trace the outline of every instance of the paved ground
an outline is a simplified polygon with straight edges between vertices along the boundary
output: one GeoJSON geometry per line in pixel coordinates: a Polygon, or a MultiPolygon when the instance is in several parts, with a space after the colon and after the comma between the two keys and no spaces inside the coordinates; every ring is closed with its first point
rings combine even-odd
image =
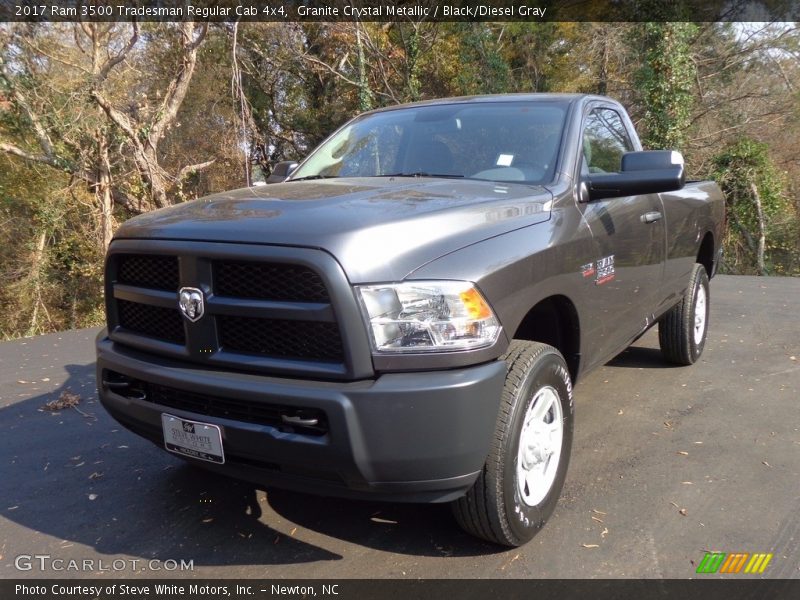
{"type": "Polygon", "coordinates": [[[153,576],[170,574],[140,571],[150,558],[193,561],[194,571],[182,575],[197,578],[238,577],[457,577],[691,577],[705,550],[775,553],[764,576],[800,578],[800,279],[719,277],[712,282],[712,324],[703,360],[691,368],[669,368],[659,359],[655,331],[578,385],[575,447],[565,489],[553,519],[530,545],[511,551],[480,543],[460,532],[445,506],[413,506],[331,500],[278,491],[265,492],[250,485],[198,472],[116,425],[96,402],[92,342],[95,330],[78,331],[0,344],[0,577],[153,576]],[[39,554],[56,559],[94,559],[89,571],[15,570],[15,556],[39,554]],[[49,413],[41,409],[66,389],[82,397],[78,408],[49,413]]]}

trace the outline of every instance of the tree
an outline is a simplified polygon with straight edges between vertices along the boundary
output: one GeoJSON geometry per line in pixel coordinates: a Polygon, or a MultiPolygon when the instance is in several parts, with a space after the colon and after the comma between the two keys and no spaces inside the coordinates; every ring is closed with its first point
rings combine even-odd
{"type": "Polygon", "coordinates": [[[693,92],[696,70],[691,53],[691,44],[698,27],[692,23],[680,22],[650,22],[642,25],[640,38],[645,63],[636,75],[641,89],[644,112],[643,124],[644,128],[643,143],[646,147],[682,149],[692,112],[693,92]]]}
{"type": "Polygon", "coordinates": [[[206,37],[208,24],[197,25],[189,20],[179,23],[180,48],[176,72],[163,91],[163,99],[150,110],[125,111],[116,106],[104,90],[104,85],[112,69],[124,60],[134,47],[138,39],[138,25],[134,22],[131,26],[130,38],[122,49],[114,55],[108,55],[109,40],[105,39],[108,25],[93,23],[79,25],[91,42],[92,64],[90,96],[103,111],[111,122],[119,128],[125,138],[141,178],[146,183],[151,201],[158,209],[171,205],[167,194],[170,188],[179,186],[187,175],[213,165],[213,159],[182,167],[176,175],[171,177],[161,165],[159,145],[175,121],[180,107],[186,95],[196,66],[198,49],[206,37]],[[107,58],[101,58],[102,52],[106,51],[107,58]]]}
{"type": "Polygon", "coordinates": [[[798,268],[797,252],[800,239],[800,220],[786,194],[785,181],[770,159],[767,145],[748,138],[744,138],[728,146],[715,157],[715,176],[725,194],[728,217],[733,226],[726,234],[726,266],[735,273],[747,273],[754,272],[759,275],[790,273],[798,268]]]}
{"type": "Polygon", "coordinates": [[[113,208],[118,204],[135,213],[169,205],[186,176],[212,165],[213,159],[183,166],[172,176],[163,169],[159,145],[173,126],[195,70],[198,49],[206,37],[207,25],[198,26],[191,22],[183,22],[170,30],[166,25],[153,30],[161,34],[178,34],[176,66],[161,88],[152,89],[153,80],[135,81],[133,62],[160,48],[150,35],[142,37],[138,23],[128,24],[102,23],[75,23],[64,26],[48,24],[44,26],[20,24],[8,25],[5,32],[7,50],[0,59],[0,80],[17,119],[8,134],[19,139],[18,144],[3,135],[0,150],[27,161],[48,165],[84,182],[93,193],[98,207],[102,243],[106,247],[113,233],[113,208]],[[116,181],[115,170],[120,170],[130,156],[142,185],[134,187],[135,196],[128,192],[123,182],[116,181]],[[85,99],[96,107],[95,114],[87,113],[85,99]]]}

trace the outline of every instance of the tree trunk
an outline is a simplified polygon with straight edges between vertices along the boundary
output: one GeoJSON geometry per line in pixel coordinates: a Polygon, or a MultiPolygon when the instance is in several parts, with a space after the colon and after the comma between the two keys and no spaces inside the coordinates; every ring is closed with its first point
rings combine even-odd
{"type": "Polygon", "coordinates": [[[150,185],[150,195],[157,208],[163,208],[171,205],[167,195],[167,190],[169,186],[166,174],[159,164],[155,148],[151,151],[145,151],[143,163],[147,164],[143,172],[145,181],[150,185]]]}
{"type": "Polygon", "coordinates": [[[598,78],[597,93],[600,95],[606,95],[608,86],[608,73],[609,53],[610,53],[608,37],[603,37],[601,44],[601,54],[599,64],[598,78]]]}
{"type": "Polygon", "coordinates": [[[108,148],[108,144],[104,134],[101,130],[98,134],[98,168],[97,183],[94,190],[98,206],[100,210],[100,222],[101,238],[104,250],[107,250],[113,236],[113,202],[111,186],[111,173],[108,148]]]}
{"type": "Polygon", "coordinates": [[[39,308],[42,303],[41,296],[41,272],[47,235],[46,229],[40,234],[31,264],[32,270],[29,276],[33,283],[34,288],[32,296],[34,300],[34,305],[28,330],[25,336],[32,336],[37,333],[38,327],[39,308]]]}
{"type": "Polygon", "coordinates": [[[765,254],[766,228],[762,205],[759,193],[755,184],[751,182],[750,187],[756,207],[759,231],[757,251],[757,269],[758,275],[766,275],[765,260],[764,256],[765,254]]]}
{"type": "Polygon", "coordinates": [[[359,109],[362,113],[373,109],[372,94],[369,85],[365,58],[361,36],[361,23],[357,21],[356,27],[357,56],[359,77],[358,81],[359,85],[359,109]]]}

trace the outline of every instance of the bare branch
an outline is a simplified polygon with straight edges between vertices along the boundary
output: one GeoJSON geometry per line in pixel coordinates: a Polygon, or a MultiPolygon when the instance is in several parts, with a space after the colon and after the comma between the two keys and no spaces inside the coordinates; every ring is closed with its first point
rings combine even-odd
{"type": "Polygon", "coordinates": [[[43,154],[33,154],[26,151],[13,144],[5,142],[0,142],[0,151],[22,158],[29,161],[48,165],[55,168],[60,169],[65,168],[55,156],[43,154]]]}
{"type": "Polygon", "coordinates": [[[88,23],[80,20],[79,24],[85,35],[89,38],[93,38],[93,31],[92,29],[88,23]]]}
{"type": "MultiPolygon", "coordinates": [[[[201,26],[200,32],[188,46],[192,50],[196,50],[201,44],[204,40],[206,36],[208,28],[208,22],[203,22],[201,26]]],[[[192,28],[190,36],[194,34],[194,28],[192,28]]]]}
{"type": "Polygon", "coordinates": [[[323,61],[308,55],[304,53],[300,55],[302,59],[322,67],[340,79],[351,85],[355,87],[359,87],[359,83],[349,78],[323,61]]]}
{"type": "MultiPolygon", "coordinates": [[[[81,43],[80,38],[78,34],[78,27],[74,26],[72,31],[73,33],[73,39],[78,50],[84,55],[89,56],[86,50],[81,43]]],[[[81,28],[83,25],[81,23],[81,28]]]]}
{"type": "Polygon", "coordinates": [[[118,64],[123,61],[135,45],[138,40],[139,34],[138,22],[134,20],[132,23],[132,34],[124,48],[114,56],[108,59],[100,69],[96,76],[96,83],[101,83],[107,78],[110,71],[118,64]]]}
{"type": "Polygon", "coordinates": [[[207,22],[202,25],[199,35],[194,37],[195,24],[191,22],[185,22],[180,25],[183,42],[183,49],[182,64],[176,77],[169,84],[161,110],[156,113],[161,116],[153,121],[148,138],[150,144],[154,150],[175,118],[188,90],[196,63],[198,47],[205,38],[207,31],[207,22]]]}
{"type": "Polygon", "coordinates": [[[128,116],[112,106],[109,101],[105,98],[101,92],[97,90],[93,90],[90,95],[97,103],[114,123],[119,126],[132,142],[140,146],[136,132],[132,123],[128,116]]]}
{"type": "Polygon", "coordinates": [[[180,170],[176,178],[176,182],[181,183],[183,179],[192,174],[203,170],[207,168],[216,162],[216,159],[211,159],[211,160],[191,165],[185,166],[180,170]]]}
{"type": "Polygon", "coordinates": [[[33,126],[35,135],[43,152],[48,156],[52,157],[56,156],[53,148],[51,139],[38,116],[33,110],[19,89],[12,85],[12,94],[16,102],[24,111],[33,126]]]}
{"type": "Polygon", "coordinates": [[[26,37],[22,37],[23,43],[36,52],[54,61],[78,70],[84,73],[89,73],[89,70],[77,64],[60,57],[51,54],[46,52],[32,43],[30,39],[26,37]]]}

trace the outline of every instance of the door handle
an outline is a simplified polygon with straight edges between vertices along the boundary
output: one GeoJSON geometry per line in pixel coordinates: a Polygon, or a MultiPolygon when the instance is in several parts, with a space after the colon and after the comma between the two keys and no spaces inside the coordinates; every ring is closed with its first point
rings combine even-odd
{"type": "Polygon", "coordinates": [[[641,216],[641,221],[644,223],[649,224],[657,221],[663,218],[662,212],[657,211],[653,211],[645,213],[641,216]]]}

